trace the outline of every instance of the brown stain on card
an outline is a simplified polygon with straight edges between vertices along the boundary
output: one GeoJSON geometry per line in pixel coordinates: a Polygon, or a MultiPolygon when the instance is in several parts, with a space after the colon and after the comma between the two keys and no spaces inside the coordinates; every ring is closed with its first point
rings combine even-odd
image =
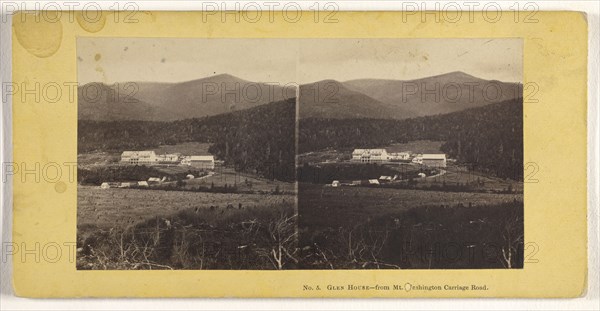
{"type": "Polygon", "coordinates": [[[13,30],[19,44],[31,54],[37,57],[42,58],[50,57],[58,51],[61,45],[63,33],[63,27],[60,18],[60,12],[46,11],[43,16],[39,16],[43,13],[19,12],[13,16],[13,30]]]}
{"type": "Polygon", "coordinates": [[[57,193],[63,193],[67,190],[67,186],[66,183],[62,182],[63,181],[59,181],[55,183],[54,188],[57,193]]]}
{"type": "Polygon", "coordinates": [[[107,13],[100,11],[78,11],[74,14],[76,14],[76,18],[77,22],[81,28],[88,32],[93,33],[98,32],[103,29],[106,23],[106,19],[107,13]]]}
{"type": "Polygon", "coordinates": [[[96,63],[95,71],[96,71],[102,74],[103,78],[103,82],[107,81],[106,80],[106,74],[100,62],[102,56],[99,52],[94,55],[94,59],[96,63]]]}

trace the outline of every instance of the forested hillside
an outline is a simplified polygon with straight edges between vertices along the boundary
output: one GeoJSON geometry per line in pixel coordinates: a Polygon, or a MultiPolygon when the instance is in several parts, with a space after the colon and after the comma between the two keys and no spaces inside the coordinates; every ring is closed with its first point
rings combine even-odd
{"type": "Polygon", "coordinates": [[[168,122],[136,121],[98,121],[78,120],[78,153],[98,150],[107,151],[139,150],[154,148],[159,146],[191,141],[213,143],[209,151],[220,159],[242,171],[254,172],[265,177],[289,181],[294,180],[295,138],[295,98],[240,111],[209,117],[168,122]]]}
{"type": "Polygon", "coordinates": [[[476,169],[501,177],[523,179],[523,122],[522,99],[520,98],[499,103],[448,114],[415,118],[406,120],[342,119],[300,119],[298,153],[320,150],[327,148],[343,149],[384,147],[390,144],[419,140],[429,140],[444,141],[442,148],[451,158],[455,158],[461,162],[473,164],[476,169]]]}
{"type": "MultiPolygon", "coordinates": [[[[328,148],[343,149],[384,147],[390,144],[419,140],[445,141],[441,149],[457,161],[474,164],[476,169],[501,177],[523,179],[523,121],[522,98],[442,115],[422,117],[404,120],[378,119],[322,119],[308,118],[299,120],[299,154],[328,148]]],[[[105,151],[142,150],[165,145],[191,141],[213,143],[209,151],[230,165],[235,165],[239,170],[253,172],[266,177],[289,181],[294,180],[295,148],[295,100],[291,99],[245,110],[209,117],[168,122],[134,121],[114,121],[108,122],[79,120],[78,149],[80,153],[98,150],[105,151]]]]}

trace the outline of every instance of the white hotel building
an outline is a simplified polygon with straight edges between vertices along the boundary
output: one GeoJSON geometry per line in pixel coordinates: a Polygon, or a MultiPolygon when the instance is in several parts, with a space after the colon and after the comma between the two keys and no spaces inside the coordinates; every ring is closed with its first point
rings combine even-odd
{"type": "Polygon", "coordinates": [[[388,152],[384,149],[355,149],[352,154],[352,162],[371,163],[376,163],[385,162],[389,160],[388,152]]]}
{"type": "Polygon", "coordinates": [[[352,162],[369,163],[381,163],[391,161],[406,160],[410,160],[414,163],[432,167],[446,167],[447,158],[445,154],[416,154],[411,158],[410,152],[388,153],[386,149],[380,149],[355,149],[352,153],[352,162]]]}

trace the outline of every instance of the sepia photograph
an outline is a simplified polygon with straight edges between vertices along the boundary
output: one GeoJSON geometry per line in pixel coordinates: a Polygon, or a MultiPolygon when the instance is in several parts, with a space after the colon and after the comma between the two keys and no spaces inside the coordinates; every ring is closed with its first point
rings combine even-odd
{"type": "Polygon", "coordinates": [[[297,173],[298,179],[299,243],[302,269],[442,269],[523,268],[523,157],[522,40],[515,39],[320,39],[301,44],[298,66],[300,80],[297,173]]]}
{"type": "Polygon", "coordinates": [[[210,269],[233,270],[292,269],[298,265],[295,165],[296,89],[294,82],[297,50],[289,40],[238,39],[103,38],[79,38],[77,43],[78,89],[78,109],[77,268],[83,270],[174,269],[210,269]]]}
{"type": "Polygon", "coordinates": [[[310,269],[445,269],[522,268],[524,246],[523,201],[523,178],[522,41],[518,39],[225,39],[79,38],[78,43],[78,179],[77,268],[82,270],[179,269],[263,270],[310,269]]]}
{"type": "Polygon", "coordinates": [[[474,309],[485,309],[490,299],[505,301],[503,309],[552,306],[561,301],[585,307],[596,301],[597,240],[595,172],[594,82],[598,69],[590,56],[598,47],[590,32],[596,22],[593,11],[547,11],[528,6],[458,8],[454,5],[368,7],[339,1],[333,3],[203,4],[172,10],[163,4],[155,8],[125,6],[63,10],[11,7],[2,34],[4,125],[4,213],[2,232],[2,302],[7,296],[33,307],[53,299],[70,305],[79,298],[89,307],[94,299],[117,308],[130,302],[141,308],[175,308],[178,301],[189,307],[199,300],[205,307],[248,308],[253,298],[260,309],[315,305],[349,309],[364,308],[356,301],[384,301],[387,308],[422,309],[429,298],[440,298],[444,309],[456,299],[472,299],[474,309]]]}

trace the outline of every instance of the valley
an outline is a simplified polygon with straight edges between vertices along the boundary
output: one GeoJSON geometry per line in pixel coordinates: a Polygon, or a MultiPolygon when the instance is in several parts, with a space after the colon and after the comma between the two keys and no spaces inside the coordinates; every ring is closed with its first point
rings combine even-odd
{"type": "Polygon", "coordinates": [[[520,267],[518,256],[507,262],[500,257],[468,259],[424,258],[417,252],[430,250],[434,243],[461,243],[459,251],[484,253],[486,243],[496,243],[498,252],[519,250],[522,240],[502,241],[503,229],[518,236],[523,230],[523,110],[519,84],[483,80],[458,71],[416,80],[362,79],[342,82],[328,79],[298,86],[298,100],[294,89],[252,82],[225,74],[179,83],[140,83],[131,103],[110,96],[110,86],[101,84],[91,87],[105,90],[96,102],[80,97],[78,129],[78,269],[439,269],[520,267]],[[180,164],[151,164],[129,165],[120,159],[126,150],[153,152],[158,155],[210,155],[219,164],[209,169],[199,169],[180,164]],[[409,154],[409,159],[366,163],[353,161],[353,151],[370,149],[409,154]],[[102,183],[127,180],[162,180],[153,184],[121,188],[101,188],[102,183]],[[426,154],[445,155],[443,168],[410,161],[426,154]],[[223,89],[246,90],[244,95],[226,94],[223,89]],[[499,90],[492,99],[486,91],[499,90]],[[270,96],[255,100],[262,93],[270,96]]]}

